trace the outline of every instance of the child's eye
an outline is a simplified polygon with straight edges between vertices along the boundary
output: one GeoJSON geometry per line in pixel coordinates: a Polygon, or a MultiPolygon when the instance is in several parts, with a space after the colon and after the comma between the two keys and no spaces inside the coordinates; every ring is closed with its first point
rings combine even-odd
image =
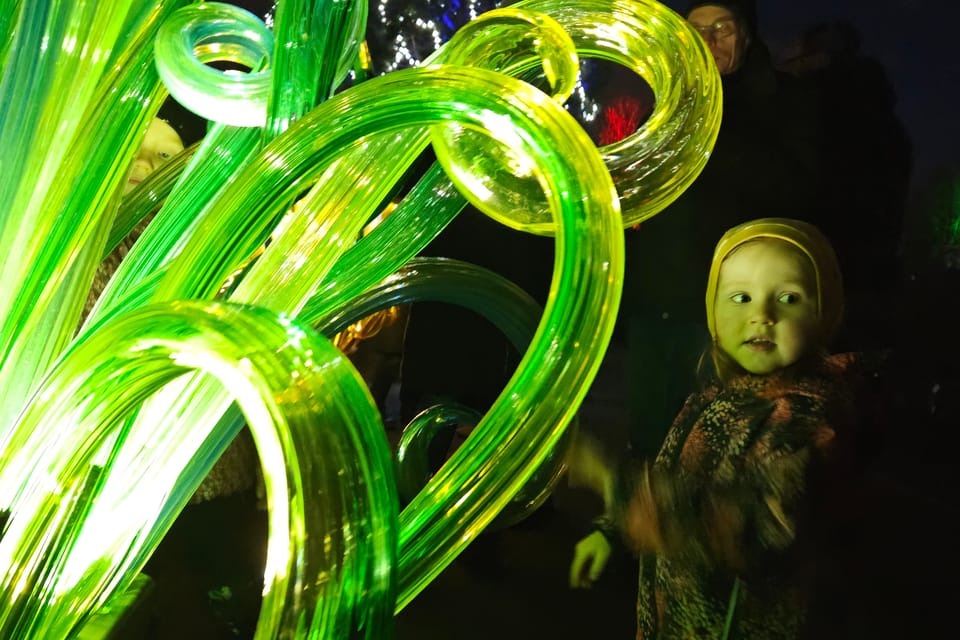
{"type": "Polygon", "coordinates": [[[789,293],[784,293],[779,296],[778,301],[785,304],[797,304],[800,300],[800,296],[795,293],[787,292],[789,293]]]}
{"type": "Polygon", "coordinates": [[[730,299],[733,302],[739,304],[747,303],[751,301],[751,299],[749,295],[745,293],[736,293],[731,296],[730,299]]]}
{"type": "Polygon", "coordinates": [[[158,153],[158,156],[163,160],[167,160],[171,158],[172,156],[171,154],[167,152],[162,151],[158,153]]]}

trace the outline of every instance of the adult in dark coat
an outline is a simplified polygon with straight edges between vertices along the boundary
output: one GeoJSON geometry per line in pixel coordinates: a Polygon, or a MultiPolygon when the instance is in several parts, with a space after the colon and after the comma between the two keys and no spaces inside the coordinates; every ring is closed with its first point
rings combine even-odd
{"type": "Polygon", "coordinates": [[[844,21],[818,23],[803,33],[797,54],[784,64],[786,70],[809,81],[817,90],[818,112],[823,126],[821,171],[824,178],[823,201],[812,221],[826,233],[837,249],[848,287],[846,329],[838,343],[841,349],[856,350],[885,347],[891,327],[882,322],[884,304],[900,277],[900,248],[913,163],[911,144],[904,126],[895,112],[897,97],[886,71],[879,61],[862,53],[860,34],[855,26],[844,21]]]}
{"type": "Polygon", "coordinates": [[[628,363],[629,438],[634,455],[646,459],[656,454],[668,427],[695,383],[697,360],[707,339],[701,293],[714,245],[725,229],[758,216],[779,216],[809,219],[818,195],[816,160],[818,147],[815,96],[799,79],[776,71],[767,48],[758,35],[755,9],[750,0],[714,0],[692,3],[685,16],[708,44],[723,78],[723,114],[720,130],[711,158],[694,184],[664,211],[627,232],[624,295],[618,326],[618,337],[627,341],[628,363]]]}

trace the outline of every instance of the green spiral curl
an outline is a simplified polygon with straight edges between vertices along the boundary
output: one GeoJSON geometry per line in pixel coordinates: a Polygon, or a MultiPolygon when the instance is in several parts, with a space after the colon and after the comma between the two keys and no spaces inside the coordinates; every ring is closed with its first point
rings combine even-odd
{"type": "Polygon", "coordinates": [[[176,11],[163,25],[155,42],[157,69],[167,89],[183,104],[190,105],[196,113],[208,119],[236,126],[261,126],[266,122],[267,103],[271,85],[270,59],[274,46],[273,35],[255,15],[238,7],[222,3],[206,2],[176,11]],[[251,72],[240,76],[219,71],[206,64],[215,61],[235,62],[250,68],[251,72]]]}
{"type": "MultiPolygon", "coordinates": [[[[580,57],[605,59],[633,70],[651,86],[657,102],[647,122],[634,134],[600,150],[619,193],[624,227],[629,227],[660,212],[693,182],[707,162],[717,134],[721,115],[720,78],[706,45],[680,16],[654,0],[523,0],[510,9],[542,12],[557,22],[569,33],[580,57]]],[[[552,220],[545,200],[524,165],[511,156],[509,145],[499,141],[474,142],[484,152],[478,156],[461,153],[474,145],[456,145],[456,137],[470,134],[447,128],[443,133],[449,145],[437,145],[438,157],[474,206],[508,226],[540,234],[552,234],[552,220]],[[504,163],[513,164],[518,170],[492,190],[485,182],[475,182],[476,175],[503,174],[497,167],[504,163]],[[460,176],[471,177],[464,183],[460,176]]]]}
{"type": "Polygon", "coordinates": [[[144,307],[120,317],[71,351],[54,369],[14,431],[12,455],[3,468],[4,476],[15,474],[20,486],[6,478],[5,487],[15,486],[0,550],[4,571],[0,586],[0,636],[7,638],[67,638],[109,591],[127,585],[159,539],[140,534],[146,523],[155,520],[164,531],[225,447],[211,448],[188,422],[158,433],[145,421],[130,427],[122,419],[148,397],[190,369],[212,375],[237,401],[248,423],[264,465],[270,529],[263,600],[257,637],[380,638],[393,626],[395,531],[397,503],[387,443],[372,399],[359,375],[329,341],[283,316],[260,308],[190,301],[144,307]],[[100,461],[100,444],[112,435],[119,436],[112,455],[100,461]],[[182,478],[181,470],[196,458],[203,460],[192,477],[182,478]]]}
{"type": "MultiPolygon", "coordinates": [[[[429,300],[462,306],[484,317],[504,333],[514,347],[521,353],[527,349],[542,314],[541,306],[518,286],[499,275],[472,264],[441,258],[415,258],[394,275],[341,307],[330,317],[318,318],[305,311],[301,319],[329,337],[375,312],[391,306],[429,300]]],[[[396,452],[397,482],[402,504],[406,504],[416,496],[435,472],[428,460],[427,451],[433,439],[450,431],[459,423],[475,426],[483,415],[469,407],[443,404],[429,408],[405,426],[396,452]]],[[[576,431],[575,421],[568,429],[561,442],[492,523],[491,527],[501,528],[515,524],[528,516],[545,502],[562,475],[565,452],[576,431]]]]}
{"type": "MultiPolygon", "coordinates": [[[[236,400],[254,433],[271,497],[265,601],[256,637],[381,637],[389,634],[386,610],[403,608],[550,462],[597,370],[612,331],[623,269],[622,225],[651,216],[682,191],[702,168],[717,132],[719,81],[702,43],[677,15],[648,2],[526,2],[480,19],[421,68],[395,72],[329,96],[358,45],[361,2],[290,2],[282,9],[271,60],[259,62],[271,47],[190,21],[194,54],[199,34],[215,33],[260,74],[277,67],[259,117],[264,131],[219,124],[196,151],[170,197],[104,293],[91,321],[71,343],[86,286],[116,224],[143,214],[117,215],[117,186],[163,91],[149,62],[158,26],[185,2],[127,2],[102,9],[64,2],[8,3],[15,16],[0,20],[4,69],[0,98],[17,109],[0,114],[0,166],[20,169],[0,172],[0,251],[4,251],[0,297],[0,497],[10,514],[0,543],[5,637],[65,637],[111,592],[130,581],[238,427],[229,415],[236,400]],[[517,373],[465,443],[399,515],[385,439],[358,375],[323,340],[285,318],[327,318],[405,264],[464,207],[465,197],[505,225],[556,237],[554,277],[546,307],[517,373]],[[642,130],[600,153],[560,105],[573,87],[578,54],[611,59],[639,72],[654,88],[658,106],[642,130]],[[384,206],[415,157],[432,141],[439,161],[371,234],[358,241],[361,229],[384,206]],[[326,532],[334,539],[332,556],[310,546],[326,532]],[[243,274],[223,303],[210,302],[237,273],[243,274]],[[317,40],[287,54],[292,37],[317,40]],[[320,67],[321,80],[299,78],[303,69],[320,67]],[[116,535],[102,536],[108,517],[116,535]]],[[[221,118],[214,89],[198,83],[185,101],[193,110],[221,118]]],[[[171,84],[192,82],[198,61],[187,55],[180,63],[157,60],[171,84]]]]}

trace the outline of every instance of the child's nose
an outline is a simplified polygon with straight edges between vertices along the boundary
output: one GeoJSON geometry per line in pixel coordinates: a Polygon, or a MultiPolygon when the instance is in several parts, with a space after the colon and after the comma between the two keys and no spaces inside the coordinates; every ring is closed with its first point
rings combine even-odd
{"type": "Polygon", "coordinates": [[[140,155],[134,159],[133,167],[134,166],[149,172],[153,170],[153,164],[150,159],[150,158],[144,155],[140,155]]]}
{"type": "Polygon", "coordinates": [[[760,324],[770,324],[774,322],[774,311],[772,303],[768,302],[758,302],[754,307],[751,320],[752,322],[760,324]]]}

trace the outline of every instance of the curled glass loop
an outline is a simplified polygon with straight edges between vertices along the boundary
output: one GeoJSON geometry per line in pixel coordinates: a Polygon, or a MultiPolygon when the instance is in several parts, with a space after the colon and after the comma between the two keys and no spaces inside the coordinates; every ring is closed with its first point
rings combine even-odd
{"type": "MultiPolygon", "coordinates": [[[[422,301],[437,301],[461,306],[483,316],[499,329],[518,351],[526,351],[543,310],[526,292],[502,276],[473,264],[442,258],[416,258],[400,271],[338,309],[333,315],[319,320],[308,308],[302,318],[313,323],[327,336],[335,335],[357,320],[388,307],[422,301]]],[[[425,410],[404,427],[396,456],[398,488],[402,502],[410,502],[439,468],[438,461],[429,459],[428,451],[434,441],[450,436],[456,422],[476,426],[483,415],[475,409],[457,404],[444,403],[425,410]]],[[[578,426],[575,418],[564,436],[537,470],[491,523],[490,528],[502,528],[523,521],[546,501],[562,475],[564,458],[578,426]]]]}
{"type": "MultiPolygon", "coordinates": [[[[131,252],[129,290],[77,339],[39,395],[11,383],[45,373],[61,349],[49,336],[73,335],[75,320],[51,313],[35,323],[34,300],[58,311],[42,288],[84,295],[66,273],[82,239],[63,207],[30,209],[25,202],[49,190],[57,160],[75,142],[50,137],[43,146],[0,145],[3,158],[50,155],[50,162],[12,163],[0,186],[7,260],[3,272],[17,277],[0,307],[5,354],[0,401],[12,435],[0,449],[0,492],[15,511],[0,543],[1,590],[17,603],[0,613],[0,631],[33,616],[44,638],[58,638],[140,559],[146,546],[96,553],[100,523],[70,505],[89,506],[121,521],[127,535],[159,539],[158,513],[144,513],[139,491],[150,492],[152,482],[126,483],[141,459],[171,495],[183,497],[204,471],[196,457],[213,456],[230,433],[221,417],[232,402],[222,385],[190,372],[190,385],[170,387],[172,371],[216,369],[244,392],[243,376],[260,367],[245,352],[228,365],[206,346],[228,334],[243,348],[268,334],[279,339],[268,347],[266,369],[282,383],[278,390],[244,406],[264,456],[272,519],[296,521],[297,532],[270,538],[269,592],[259,630],[261,636],[376,637],[390,626],[384,611],[404,608],[477,534],[498,521],[542,469],[556,470],[559,454],[611,335],[623,269],[622,225],[655,214],[696,176],[709,154],[719,117],[719,79],[700,39],[678,16],[650,0],[529,0],[519,7],[531,17],[501,15],[424,67],[362,82],[301,116],[258,153],[259,131],[248,127],[224,134],[222,154],[200,150],[171,199],[198,205],[166,207],[145,235],[144,252],[131,252]],[[460,194],[436,171],[418,195],[425,218],[441,211],[443,220],[424,221],[403,207],[350,251],[358,227],[378,208],[428,130],[456,183],[489,214],[514,228],[556,235],[554,278],[547,303],[515,375],[469,437],[397,517],[382,429],[317,429],[339,421],[316,418],[317,407],[352,424],[377,423],[361,380],[311,332],[289,331],[288,315],[321,309],[326,319],[415,254],[422,228],[436,233],[461,205],[460,194]],[[600,151],[552,97],[522,81],[463,64],[483,61],[563,96],[576,54],[618,61],[642,76],[657,91],[657,109],[641,131],[600,151]],[[212,297],[277,227],[279,215],[316,183],[289,238],[276,238],[233,292],[265,310],[233,314],[233,305],[203,307],[183,299],[212,297]],[[132,406],[134,394],[142,405],[124,437],[138,436],[138,455],[122,448],[105,476],[89,465],[100,436],[132,406]],[[33,236],[59,238],[43,251],[58,261],[54,268],[15,257],[33,236]],[[151,331],[133,321],[140,306],[158,300],[170,300],[151,331]],[[112,501],[89,500],[101,483],[134,491],[114,513],[112,501]],[[322,547],[328,533],[348,553],[352,542],[376,544],[340,563],[322,547]],[[298,413],[300,427],[273,429],[269,407],[298,413]],[[548,48],[515,28],[528,24],[557,35],[548,48]],[[38,273],[34,296],[20,296],[20,271],[28,267],[38,273]],[[334,501],[302,505],[319,477],[334,501]],[[298,520],[292,510],[332,506],[332,528],[315,511],[298,520]],[[130,357],[121,364],[105,357],[123,344],[130,357]],[[81,576],[68,591],[45,580],[81,576]],[[139,396],[164,381],[168,386],[145,402],[139,396]],[[31,456],[57,451],[51,468],[31,456]],[[80,553],[72,544],[83,537],[93,546],[80,553]],[[62,526],[54,538],[44,537],[48,524],[62,526]],[[503,38],[504,53],[482,37],[503,38]],[[28,363],[16,356],[47,349],[28,363]],[[350,444],[328,440],[349,433],[350,444]],[[319,598],[316,586],[333,590],[319,598]],[[194,437],[189,445],[169,439],[194,437]]],[[[267,98],[250,91],[249,80],[265,78],[274,46],[259,21],[241,22],[236,8],[204,2],[176,16],[156,45],[173,96],[211,121],[242,116],[245,127],[263,125],[267,98]],[[236,61],[256,71],[232,76],[205,67],[212,60],[236,61]],[[164,46],[184,56],[170,64],[164,46]],[[231,20],[207,19],[228,12],[231,20]]],[[[139,39],[124,33],[127,11],[115,18],[91,3],[58,3],[65,24],[98,25],[68,48],[44,48],[43,75],[24,65],[5,65],[3,87],[17,90],[18,104],[43,101],[23,122],[59,122],[68,105],[92,102],[95,65],[64,65],[75,53],[139,39]]],[[[49,133],[9,120],[0,122],[4,140],[29,140],[49,133]]],[[[106,107],[82,129],[115,134],[124,127],[106,107]]],[[[92,209],[84,223],[108,231],[111,222],[92,209]]],[[[18,14],[42,18],[41,4],[24,3],[18,14]]],[[[524,322],[507,316],[503,332],[524,331],[524,322]]],[[[78,191],[69,203],[103,197],[78,191]]],[[[138,82],[154,96],[156,77],[138,82]]],[[[65,133],[75,140],[80,113],[65,133]]],[[[8,61],[21,56],[14,46],[5,52],[8,61]]],[[[108,84],[99,83],[95,95],[107,95],[108,84]]],[[[44,31],[18,30],[19,39],[44,31]]]]}
{"type": "MultiPolygon", "coordinates": [[[[481,412],[461,405],[445,403],[431,406],[417,415],[405,426],[395,455],[397,484],[401,506],[411,501],[425,486],[454,450],[459,446],[458,440],[465,439],[482,418],[481,412]],[[438,445],[442,445],[447,454],[442,460],[438,455],[438,445]]],[[[578,431],[578,424],[576,419],[568,428],[560,442],[553,448],[549,456],[490,524],[487,530],[495,530],[510,527],[526,519],[550,497],[565,469],[563,462],[578,431]]]]}
{"type": "Polygon", "coordinates": [[[233,5],[213,1],[178,9],[161,27],[155,42],[155,55],[158,72],[168,90],[180,103],[206,119],[235,126],[260,127],[266,122],[267,104],[271,86],[270,60],[274,44],[273,35],[259,18],[247,11],[233,5]],[[240,64],[250,69],[249,73],[218,70],[206,64],[212,62],[228,62],[240,64]]]}
{"type": "MultiPolygon", "coordinates": [[[[579,61],[573,40],[558,22],[545,13],[509,7],[488,12],[458,30],[449,42],[426,61],[470,65],[493,69],[528,82],[548,93],[561,105],[570,96],[575,87],[579,71],[579,61]]],[[[468,200],[505,225],[525,231],[546,233],[552,225],[547,209],[531,216],[524,208],[534,200],[546,207],[541,185],[533,178],[532,161],[515,152],[521,145],[494,118],[488,125],[495,135],[484,135],[455,124],[430,128],[437,160],[468,200]]]]}
{"type": "MultiPolygon", "coordinates": [[[[599,149],[619,194],[623,227],[629,227],[660,212],[693,182],[706,164],[717,135],[721,113],[721,80],[706,45],[687,22],[668,7],[652,0],[524,0],[509,9],[544,13],[569,32],[580,58],[598,58],[620,64],[638,74],[652,87],[656,100],[652,114],[639,130],[622,140],[599,149]]],[[[546,235],[554,231],[542,189],[533,180],[528,161],[512,156],[508,149],[490,153],[494,143],[477,143],[467,131],[449,129],[434,134],[440,161],[470,202],[484,213],[513,228],[546,235]],[[498,166],[505,157],[510,172],[498,166]],[[479,144],[486,147],[483,154],[476,151],[479,144]]],[[[506,132],[501,139],[501,147],[516,147],[506,132]]],[[[464,46],[453,39],[445,47],[464,46]]]]}
{"type": "Polygon", "coordinates": [[[229,420],[210,426],[184,421],[159,434],[149,422],[125,423],[124,419],[146,399],[169,388],[191,370],[205,372],[234,397],[251,429],[262,465],[270,527],[258,637],[381,638],[392,623],[397,505],[386,440],[364,381],[329,341],[283,316],[262,309],[213,302],[185,301],[143,307],[103,326],[60,361],[13,431],[13,440],[0,468],[0,484],[9,516],[0,545],[4,571],[0,580],[0,595],[8,605],[0,610],[0,637],[65,639],[111,588],[128,584],[228,443],[216,431],[230,428],[229,420]],[[101,457],[102,444],[114,435],[118,438],[110,456],[101,457]]]}
{"type": "Polygon", "coordinates": [[[432,458],[431,454],[436,442],[442,439],[452,441],[459,427],[475,427],[482,417],[480,411],[458,404],[450,403],[430,406],[418,414],[404,427],[396,452],[397,486],[401,505],[408,503],[420,492],[435,472],[444,461],[432,458]]]}

